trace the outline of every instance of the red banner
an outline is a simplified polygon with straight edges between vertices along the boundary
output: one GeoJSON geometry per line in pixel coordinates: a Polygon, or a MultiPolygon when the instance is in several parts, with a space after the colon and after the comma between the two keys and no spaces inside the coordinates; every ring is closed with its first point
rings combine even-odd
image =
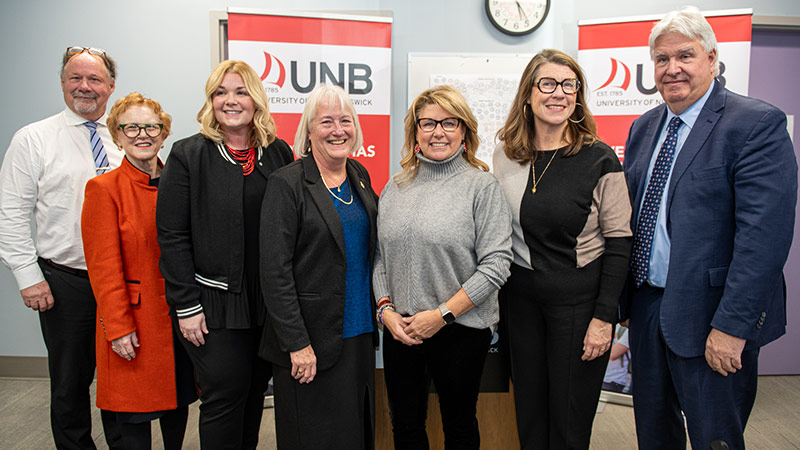
{"type": "MultiPolygon", "coordinates": [[[[653,66],[649,53],[649,37],[651,29],[660,19],[648,18],[609,19],[596,23],[579,24],[579,44],[578,61],[586,74],[589,109],[596,118],[600,138],[613,148],[622,161],[624,155],[624,147],[630,126],[640,115],[663,102],[661,95],[657,91],[653,77],[653,66]]],[[[719,48],[718,57],[721,63],[718,80],[731,90],[746,96],[749,80],[749,63],[751,31],[751,14],[740,11],[717,12],[706,16],[715,33],[719,48]]]]}
{"type": "Polygon", "coordinates": [[[279,137],[292,145],[307,96],[318,83],[338,84],[348,92],[355,106],[364,136],[364,146],[354,150],[353,156],[369,170],[374,190],[380,193],[389,176],[391,72],[391,19],[383,18],[368,19],[361,16],[333,16],[324,14],[303,16],[274,14],[250,14],[228,13],[228,46],[230,58],[247,62],[259,73],[270,101],[270,110],[277,124],[279,137]]]}

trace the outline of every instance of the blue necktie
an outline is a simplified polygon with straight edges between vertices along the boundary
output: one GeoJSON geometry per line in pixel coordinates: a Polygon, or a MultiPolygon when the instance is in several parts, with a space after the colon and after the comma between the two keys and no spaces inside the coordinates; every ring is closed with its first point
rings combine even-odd
{"type": "Polygon", "coordinates": [[[677,144],[678,130],[682,122],[680,118],[676,116],[669,123],[667,136],[656,159],[652,170],[639,216],[636,233],[634,240],[631,262],[636,287],[640,287],[648,278],[653,239],[659,208],[667,180],[669,176],[677,144]]]}
{"type": "Polygon", "coordinates": [[[83,124],[90,130],[90,142],[97,175],[102,174],[109,170],[109,162],[101,139],[96,130],[98,125],[97,122],[90,121],[83,124]]]}

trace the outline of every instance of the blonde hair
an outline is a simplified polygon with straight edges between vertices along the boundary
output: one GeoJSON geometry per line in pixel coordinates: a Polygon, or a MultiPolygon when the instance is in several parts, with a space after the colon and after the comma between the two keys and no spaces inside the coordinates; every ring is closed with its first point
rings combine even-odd
{"type": "Polygon", "coordinates": [[[533,89],[538,89],[536,85],[538,72],[543,65],[550,63],[565,66],[574,72],[581,86],[576,94],[576,107],[568,121],[564,133],[564,137],[569,143],[569,148],[564,152],[564,156],[571,156],[575,154],[585,145],[589,145],[599,140],[596,122],[588,108],[585,94],[586,84],[585,77],[580,67],[574,59],[562,51],[551,49],[545,49],[533,57],[523,72],[516,95],[512,103],[511,109],[504,125],[497,133],[497,139],[503,143],[505,155],[510,159],[524,164],[534,159],[538,150],[534,145],[534,140],[536,133],[533,118],[533,114],[528,103],[533,89]]]}
{"type": "Polygon", "coordinates": [[[363,145],[363,134],[357,114],[350,98],[343,88],[337,85],[331,85],[321,84],[315,87],[307,99],[302,116],[299,123],[294,142],[294,151],[297,158],[305,157],[312,151],[309,136],[312,129],[312,121],[316,116],[318,107],[323,103],[333,104],[334,102],[338,102],[342,109],[347,112],[353,117],[355,133],[352,152],[357,151],[363,145]]]}
{"type": "Polygon", "coordinates": [[[133,106],[143,106],[148,107],[158,116],[162,126],[162,132],[160,136],[164,140],[170,135],[172,118],[169,114],[165,113],[158,102],[152,99],[146,98],[137,92],[133,92],[124,97],[117,100],[107,116],[106,124],[111,135],[113,141],[116,145],[121,146],[121,144],[118,140],[117,135],[117,129],[119,125],[119,116],[133,106]]]}
{"type": "Polygon", "coordinates": [[[437,105],[459,120],[464,129],[464,143],[465,149],[462,156],[470,165],[484,171],[489,171],[489,166],[475,156],[479,145],[478,122],[461,93],[452,86],[442,85],[423,91],[412,103],[405,117],[404,123],[405,137],[401,155],[401,163],[402,171],[393,178],[399,184],[410,182],[415,178],[420,164],[415,154],[417,123],[418,116],[424,107],[430,105],[437,105]]]}
{"type": "Polygon", "coordinates": [[[255,106],[255,110],[249,140],[251,145],[266,147],[276,139],[276,126],[274,120],[270,115],[267,96],[260,79],[256,73],[247,63],[240,61],[227,60],[220,63],[211,73],[206,83],[205,90],[206,97],[204,105],[197,115],[197,120],[201,125],[201,133],[213,141],[219,143],[223,143],[226,137],[222,130],[214,114],[213,97],[226,74],[235,73],[242,77],[245,87],[255,106]]]}

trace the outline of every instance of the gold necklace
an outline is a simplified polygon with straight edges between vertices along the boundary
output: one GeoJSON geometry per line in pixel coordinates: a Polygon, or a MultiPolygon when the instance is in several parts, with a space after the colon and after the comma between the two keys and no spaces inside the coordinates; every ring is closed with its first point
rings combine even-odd
{"type": "MultiPolygon", "coordinates": [[[[347,202],[343,200],[338,196],[330,189],[325,181],[324,177],[320,174],[322,180],[324,185],[325,185],[330,194],[342,203],[346,205],[348,205],[352,204],[353,200],[354,200],[352,188],[351,189],[351,197],[349,201],[347,202]]],[[[340,187],[338,191],[341,191],[340,187]]],[[[345,179],[346,181],[346,176],[345,179]]]]}
{"type": "Polygon", "coordinates": [[[531,190],[532,195],[536,194],[537,186],[550,166],[556,155],[558,150],[555,150],[545,168],[542,172],[537,182],[534,162],[533,158],[531,161],[531,168],[532,174],[533,186],[531,190]]]}

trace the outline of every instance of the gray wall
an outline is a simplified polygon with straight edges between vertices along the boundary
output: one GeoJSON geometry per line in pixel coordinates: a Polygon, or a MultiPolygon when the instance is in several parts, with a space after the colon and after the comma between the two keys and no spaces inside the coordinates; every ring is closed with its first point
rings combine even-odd
{"type": "MultiPolygon", "coordinates": [[[[506,36],[495,30],[485,18],[482,0],[275,0],[268,1],[238,0],[230,4],[209,0],[142,0],[135,2],[86,0],[75,3],[51,0],[4,0],[0,5],[0,41],[6,42],[6,62],[0,75],[0,83],[4,88],[0,125],[0,158],[4,153],[13,133],[24,125],[62,110],[64,106],[58,81],[59,58],[68,45],[90,45],[106,49],[119,65],[116,89],[112,101],[135,90],[157,99],[174,118],[173,135],[167,142],[167,149],[174,139],[194,134],[198,128],[194,118],[203,101],[202,89],[209,70],[210,51],[209,10],[223,10],[228,6],[268,9],[341,10],[389,10],[393,13],[392,172],[397,171],[402,133],[401,124],[406,108],[406,85],[407,53],[412,52],[534,52],[547,47],[560,48],[575,56],[577,52],[577,21],[581,19],[656,14],[681,7],[686,1],[663,1],[619,0],[599,2],[595,0],[553,0],[547,21],[533,35],[517,38],[506,36]]],[[[23,306],[14,279],[8,270],[0,268],[0,356],[45,356],[36,314],[23,306]]],[[[756,7],[744,0],[699,0],[694,3],[705,10],[753,7],[758,15],[800,16],[800,3],[795,0],[761,0],[756,7]]]]}

